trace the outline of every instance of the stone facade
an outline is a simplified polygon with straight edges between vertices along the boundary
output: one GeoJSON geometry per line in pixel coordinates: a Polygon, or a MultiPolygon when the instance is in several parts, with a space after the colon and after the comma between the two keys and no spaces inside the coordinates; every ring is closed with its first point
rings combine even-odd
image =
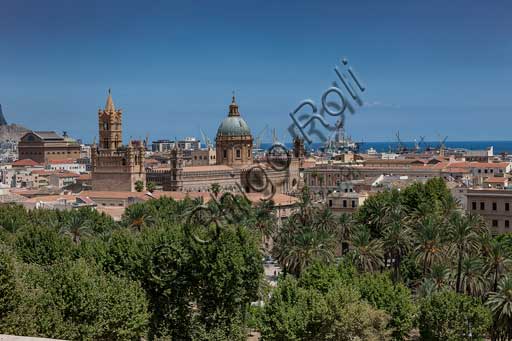
{"type": "Polygon", "coordinates": [[[80,156],[81,147],[76,141],[70,138],[65,133],[63,137],[53,131],[30,131],[21,137],[21,139],[18,144],[18,159],[31,159],[40,163],[47,163],[54,160],[68,160],[70,159],[76,161],[80,156]]]}
{"type": "Polygon", "coordinates": [[[495,235],[512,232],[512,190],[486,189],[467,189],[465,194],[466,198],[466,209],[468,213],[481,215],[487,223],[493,235],[495,235]]]}
{"type": "Polygon", "coordinates": [[[108,96],[105,109],[100,109],[98,113],[99,133],[100,140],[98,145],[94,144],[91,150],[92,172],[92,189],[104,191],[135,191],[135,182],[142,181],[146,185],[146,175],[144,165],[144,161],[145,147],[141,141],[130,141],[127,147],[122,145],[122,111],[115,109],[110,90],[108,96]]]}

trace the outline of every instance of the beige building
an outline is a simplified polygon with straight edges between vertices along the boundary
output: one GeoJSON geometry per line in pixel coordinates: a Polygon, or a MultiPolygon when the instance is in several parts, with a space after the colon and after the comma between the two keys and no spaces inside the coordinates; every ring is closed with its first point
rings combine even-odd
{"type": "Polygon", "coordinates": [[[466,210],[473,214],[479,214],[485,219],[493,234],[499,234],[512,232],[511,223],[512,225],[512,190],[484,189],[468,189],[466,192],[466,210]]]}
{"type": "Polygon", "coordinates": [[[20,160],[25,159],[30,159],[40,163],[46,163],[52,160],[65,160],[70,159],[75,160],[80,158],[81,146],[74,140],[69,137],[65,132],[63,137],[52,131],[31,131],[22,136],[18,144],[18,157],[20,160]]]}
{"type": "Polygon", "coordinates": [[[336,191],[328,195],[326,201],[329,208],[335,213],[341,214],[344,213],[352,213],[356,211],[364,202],[368,198],[369,194],[367,192],[363,192],[359,193],[354,191],[344,191],[340,192],[336,191]]]}
{"type": "Polygon", "coordinates": [[[92,177],[91,181],[93,190],[112,191],[135,191],[135,182],[140,181],[146,184],[146,176],[144,164],[144,159],[145,149],[141,141],[130,141],[127,146],[122,145],[122,110],[116,110],[113,101],[110,90],[109,91],[105,107],[99,110],[98,114],[99,136],[99,145],[94,144],[91,149],[92,173],[92,177]]]}
{"type": "Polygon", "coordinates": [[[215,165],[216,163],[216,150],[208,147],[209,148],[201,149],[190,150],[190,158],[188,164],[188,165],[193,166],[202,166],[215,165]]]}

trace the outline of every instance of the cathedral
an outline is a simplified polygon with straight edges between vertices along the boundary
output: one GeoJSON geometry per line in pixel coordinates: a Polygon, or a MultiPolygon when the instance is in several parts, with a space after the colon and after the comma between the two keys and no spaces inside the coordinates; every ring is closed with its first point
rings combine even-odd
{"type": "Polygon", "coordinates": [[[216,164],[201,166],[184,166],[182,151],[176,148],[171,151],[169,169],[148,170],[147,179],[162,187],[166,191],[207,192],[213,183],[218,183],[223,190],[236,191],[241,187],[246,192],[264,191],[285,194],[291,194],[297,191],[300,183],[300,169],[304,156],[304,150],[302,141],[295,141],[294,150],[290,152],[288,166],[283,169],[277,169],[264,161],[258,163],[253,160],[253,138],[249,126],[239,112],[239,107],[233,95],[227,115],[219,126],[216,136],[216,164]],[[254,174],[258,174],[256,182],[263,183],[263,187],[254,184],[254,174]],[[274,188],[265,185],[265,182],[271,183],[274,188]],[[257,166],[258,170],[254,171],[257,166]]]}
{"type": "Polygon", "coordinates": [[[91,152],[92,174],[92,189],[98,191],[135,191],[135,182],[142,181],[145,187],[146,179],[146,175],[144,164],[145,148],[141,141],[129,141],[127,146],[122,144],[122,110],[115,108],[110,89],[109,90],[105,108],[98,111],[99,138],[99,145],[93,144],[91,152]]]}
{"type": "Polygon", "coordinates": [[[185,166],[182,149],[176,147],[169,151],[167,164],[163,167],[146,169],[144,165],[145,147],[141,141],[130,141],[127,146],[122,144],[122,110],[115,108],[110,90],[109,90],[105,108],[98,111],[99,144],[94,143],[91,150],[92,166],[92,189],[98,191],[135,191],[136,183],[140,181],[146,186],[146,182],[151,182],[160,187],[165,191],[196,192],[207,192],[215,182],[224,190],[235,191],[241,188],[247,192],[267,192],[291,194],[297,191],[301,182],[299,172],[304,155],[302,141],[295,141],[293,152],[288,153],[288,165],[282,169],[275,168],[266,161],[257,162],[253,158],[253,138],[249,126],[240,113],[234,95],[229,106],[228,114],[221,123],[217,131],[215,151],[216,164],[197,166],[185,166]],[[261,185],[255,185],[254,178],[258,184],[265,183],[272,184],[260,189],[261,185]]]}

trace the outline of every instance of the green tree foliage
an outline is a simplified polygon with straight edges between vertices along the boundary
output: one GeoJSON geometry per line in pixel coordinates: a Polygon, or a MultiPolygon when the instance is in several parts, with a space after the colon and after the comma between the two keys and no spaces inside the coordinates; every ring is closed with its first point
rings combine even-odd
{"type": "Polygon", "coordinates": [[[372,275],[368,274],[361,276],[357,282],[357,287],[363,299],[369,302],[372,306],[385,311],[390,315],[391,319],[388,326],[393,330],[393,338],[397,340],[403,340],[407,338],[412,329],[416,314],[416,308],[413,302],[411,291],[402,284],[398,284],[394,285],[387,273],[381,273],[372,275]]]}
{"type": "Polygon", "coordinates": [[[142,192],[144,189],[144,185],[143,181],[139,180],[138,179],[135,183],[135,190],[138,192],[142,192]]]}
{"type": "Polygon", "coordinates": [[[76,339],[101,339],[118,340],[135,339],[146,334],[148,321],[147,304],[144,292],[138,283],[106,274],[81,260],[77,262],[65,262],[44,268],[34,265],[22,267],[24,273],[21,279],[19,300],[14,311],[0,321],[2,331],[13,334],[22,335],[37,335],[55,338],[76,339]]]}
{"type": "Polygon", "coordinates": [[[147,182],[146,186],[146,190],[152,193],[156,188],[156,187],[155,183],[151,182],[147,182]]]}
{"type": "Polygon", "coordinates": [[[15,249],[20,258],[25,262],[30,263],[34,263],[40,265],[50,265],[62,260],[71,256],[72,244],[71,240],[62,236],[56,231],[47,227],[39,227],[28,225],[18,231],[15,243],[15,249]]]}
{"type": "Polygon", "coordinates": [[[14,309],[17,299],[16,285],[15,278],[14,270],[11,258],[5,252],[0,249],[0,320],[14,309]]]}
{"type": "Polygon", "coordinates": [[[6,205],[0,205],[0,229],[4,229],[9,232],[14,233],[19,228],[27,225],[28,221],[28,215],[25,209],[21,205],[13,204],[6,205]]]}
{"type": "Polygon", "coordinates": [[[159,337],[168,336],[179,339],[201,338],[209,333],[228,339],[244,339],[245,333],[242,327],[245,311],[251,301],[257,300],[258,288],[262,272],[261,257],[255,238],[245,229],[233,227],[222,229],[216,242],[204,244],[197,243],[180,229],[169,229],[152,233],[165,233],[151,250],[146,267],[149,273],[144,281],[153,313],[151,330],[159,337]]]}
{"type": "Polygon", "coordinates": [[[324,293],[313,288],[302,288],[296,280],[288,276],[287,278],[280,282],[278,287],[273,293],[269,301],[263,309],[261,326],[262,340],[325,340],[329,339],[338,340],[383,340],[389,338],[389,331],[387,325],[389,318],[387,314],[361,301],[357,290],[346,286],[335,286],[324,293]]]}
{"type": "Polygon", "coordinates": [[[419,324],[420,333],[423,340],[465,340],[469,338],[469,333],[471,333],[473,339],[482,339],[486,334],[491,324],[491,313],[479,300],[462,294],[458,294],[452,291],[444,291],[434,294],[430,297],[423,300],[420,307],[419,324]]]}
{"type": "Polygon", "coordinates": [[[22,216],[24,224],[9,229],[1,228],[0,250],[7,250],[12,256],[0,258],[0,284],[2,311],[0,330],[10,333],[71,339],[97,339],[120,340],[146,338],[210,340],[242,340],[246,338],[246,313],[251,302],[257,300],[262,279],[262,266],[259,248],[260,233],[251,224],[259,221],[253,217],[264,216],[271,220],[270,208],[262,206],[259,213],[245,204],[243,197],[220,198],[216,214],[226,213],[230,216],[210,244],[199,244],[191,237],[184,225],[188,213],[202,201],[187,199],[180,202],[165,198],[131,206],[127,211],[122,222],[116,223],[109,218],[91,210],[56,211],[48,210],[35,210],[28,212],[16,206],[0,208],[0,214],[7,222],[22,216]],[[241,210],[248,210],[249,214],[244,217],[241,210]]]}
{"type": "Polygon", "coordinates": [[[504,340],[508,340],[512,339],[512,277],[508,276],[502,278],[497,288],[497,292],[490,293],[489,298],[486,304],[491,310],[494,318],[494,324],[493,335],[494,339],[504,340]]]}
{"type": "Polygon", "coordinates": [[[271,253],[287,271],[298,276],[307,267],[317,261],[322,261],[328,263],[333,262],[336,250],[337,230],[336,220],[332,214],[326,212],[325,208],[320,206],[314,205],[311,201],[307,187],[302,190],[298,211],[291,215],[281,228],[278,234],[274,235],[274,247],[271,253]]]}

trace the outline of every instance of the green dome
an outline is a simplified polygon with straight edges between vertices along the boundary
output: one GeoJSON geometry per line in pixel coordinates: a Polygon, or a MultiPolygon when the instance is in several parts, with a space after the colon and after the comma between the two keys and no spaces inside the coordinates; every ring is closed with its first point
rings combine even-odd
{"type": "Polygon", "coordinates": [[[236,136],[251,135],[250,128],[242,117],[238,116],[227,116],[220,125],[217,132],[217,136],[236,136]]]}

